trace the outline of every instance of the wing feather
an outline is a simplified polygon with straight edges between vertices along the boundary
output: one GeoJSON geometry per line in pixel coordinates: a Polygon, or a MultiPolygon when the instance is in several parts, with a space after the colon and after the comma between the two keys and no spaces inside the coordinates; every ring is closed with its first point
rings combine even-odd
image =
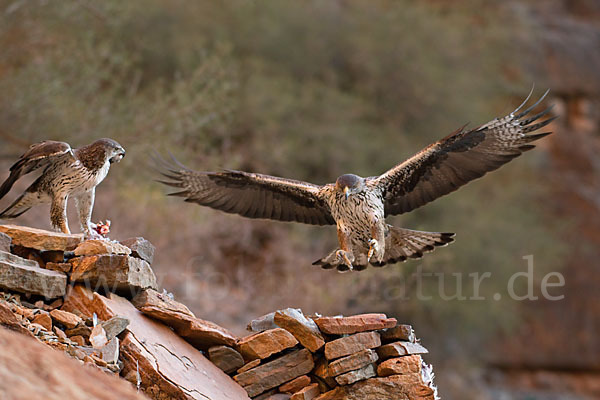
{"type": "Polygon", "coordinates": [[[192,202],[229,213],[233,213],[252,218],[263,218],[284,221],[294,221],[317,225],[335,224],[332,216],[323,190],[324,186],[319,186],[305,182],[254,173],[231,170],[227,170],[219,172],[199,172],[190,170],[178,164],[174,166],[169,164],[163,160],[158,159],[161,174],[167,179],[158,182],[184,190],[170,194],[185,197],[187,202],[192,202]]]}
{"type": "Polygon", "coordinates": [[[0,187],[0,199],[4,197],[10,190],[16,181],[23,176],[38,169],[44,169],[57,160],[63,157],[71,157],[75,160],[71,147],[66,142],[48,141],[33,144],[19,159],[10,169],[10,175],[0,187]]]}
{"type": "Polygon", "coordinates": [[[527,135],[544,127],[553,121],[556,116],[540,121],[539,119],[551,114],[552,106],[530,117],[525,117],[547,96],[547,90],[540,99],[522,112],[516,114],[528,102],[531,95],[512,113],[502,118],[497,118],[475,129],[467,130],[463,127],[437,142],[427,147],[406,161],[396,166],[379,177],[370,178],[382,189],[386,215],[401,214],[417,208],[457,189],[463,185],[496,169],[525,152],[535,147],[530,143],[549,135],[551,131],[527,135]]]}

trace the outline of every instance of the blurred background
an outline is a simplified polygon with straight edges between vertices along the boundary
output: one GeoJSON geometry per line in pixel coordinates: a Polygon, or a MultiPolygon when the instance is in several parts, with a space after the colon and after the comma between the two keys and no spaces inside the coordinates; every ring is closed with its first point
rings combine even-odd
{"type": "MultiPolygon", "coordinates": [[[[127,156],[98,189],[94,221],[112,219],[112,239],[143,235],[158,247],[154,268],[163,286],[196,313],[242,335],[248,320],[279,308],[292,307],[326,315],[383,312],[413,326],[430,353],[425,359],[433,365],[443,399],[600,399],[600,261],[600,2],[594,0],[418,1],[398,0],[224,1],[106,0],[0,0],[0,180],[8,176],[8,168],[32,143],[46,139],[66,141],[76,148],[101,137],[111,137],[127,148],[127,156]],[[233,168],[283,176],[324,184],[349,171],[364,176],[377,175],[469,121],[473,127],[508,113],[523,100],[535,81],[537,97],[547,88],[559,119],[550,126],[555,134],[539,142],[538,148],[481,180],[412,213],[390,219],[390,223],[414,229],[457,232],[457,242],[418,261],[343,275],[309,265],[336,246],[335,228],[250,220],[221,213],[164,196],[169,190],[156,182],[149,153],[173,154],[187,166],[201,170],[233,168]],[[507,296],[507,282],[514,273],[527,270],[527,255],[534,255],[534,289],[540,301],[516,301],[507,296]],[[565,286],[552,289],[551,295],[565,295],[559,302],[542,299],[539,285],[548,272],[563,273],[565,286]],[[479,300],[462,300],[475,295],[471,274],[492,273],[479,288],[479,300]],[[419,280],[415,272],[439,274],[419,280]]],[[[49,229],[48,208],[36,208],[15,222],[49,229]]],[[[0,205],[4,209],[31,180],[14,189],[0,205]]]]}

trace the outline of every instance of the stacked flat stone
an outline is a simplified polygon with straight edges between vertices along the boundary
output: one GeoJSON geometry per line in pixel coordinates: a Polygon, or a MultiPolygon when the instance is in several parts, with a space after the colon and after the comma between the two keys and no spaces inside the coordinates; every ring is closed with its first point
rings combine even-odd
{"type": "Polygon", "coordinates": [[[398,324],[395,318],[389,318],[384,314],[365,314],[346,317],[307,317],[299,309],[284,309],[266,315],[250,322],[247,329],[254,333],[237,341],[235,348],[228,347],[226,353],[223,348],[209,350],[211,360],[232,376],[247,392],[254,399],[290,400],[367,399],[406,399],[433,400],[437,398],[429,367],[423,362],[421,355],[428,352],[417,340],[411,326],[398,324]]]}

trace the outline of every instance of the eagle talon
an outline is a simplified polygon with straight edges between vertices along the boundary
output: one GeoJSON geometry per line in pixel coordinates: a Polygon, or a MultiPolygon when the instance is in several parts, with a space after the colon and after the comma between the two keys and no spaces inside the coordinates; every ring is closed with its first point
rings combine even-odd
{"type": "Polygon", "coordinates": [[[375,252],[378,252],[379,248],[379,242],[375,239],[370,239],[369,242],[368,241],[370,247],[367,256],[367,261],[369,262],[373,256],[375,252]]]}
{"type": "Polygon", "coordinates": [[[354,258],[353,254],[343,250],[339,250],[337,251],[336,252],[336,256],[339,261],[344,264],[351,270],[353,269],[352,262],[354,258]]]}

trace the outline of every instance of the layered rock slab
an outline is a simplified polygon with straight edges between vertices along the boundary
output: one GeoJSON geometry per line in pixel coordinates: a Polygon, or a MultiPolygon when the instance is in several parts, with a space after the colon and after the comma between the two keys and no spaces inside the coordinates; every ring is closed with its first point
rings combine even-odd
{"type": "Polygon", "coordinates": [[[21,293],[40,295],[50,299],[66,295],[67,279],[66,275],[59,272],[41,269],[35,261],[27,260],[15,255],[6,252],[0,251],[0,289],[4,289],[21,293]]]}
{"type": "Polygon", "coordinates": [[[21,226],[11,225],[0,225],[0,233],[3,233],[11,237],[13,245],[44,251],[66,251],[75,249],[79,243],[83,241],[83,235],[70,235],[21,226]]]}

